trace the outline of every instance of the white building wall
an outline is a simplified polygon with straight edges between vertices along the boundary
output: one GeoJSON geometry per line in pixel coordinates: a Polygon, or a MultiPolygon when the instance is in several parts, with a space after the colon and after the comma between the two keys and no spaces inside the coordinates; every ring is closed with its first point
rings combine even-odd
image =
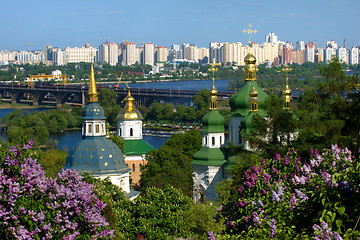
{"type": "Polygon", "coordinates": [[[118,121],[117,134],[120,137],[125,140],[130,140],[141,139],[143,138],[142,133],[142,121],[140,120],[128,120],[126,121],[118,121]]]}

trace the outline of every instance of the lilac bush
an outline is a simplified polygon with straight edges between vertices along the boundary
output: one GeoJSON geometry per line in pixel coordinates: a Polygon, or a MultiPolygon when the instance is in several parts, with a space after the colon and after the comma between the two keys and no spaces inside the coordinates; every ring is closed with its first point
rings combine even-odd
{"type": "Polygon", "coordinates": [[[226,219],[226,229],[225,238],[234,235],[238,238],[277,238],[281,239],[300,238],[333,239],[340,239],[344,238],[359,239],[360,231],[357,222],[360,217],[360,202],[359,181],[360,163],[347,148],[343,149],[334,144],[332,148],[321,153],[316,150],[311,151],[311,159],[307,160],[300,159],[293,148],[284,157],[277,153],[273,159],[263,159],[260,163],[249,168],[237,176],[236,189],[233,193],[232,201],[225,203],[219,212],[219,217],[226,219]],[[320,221],[321,227],[317,225],[320,221]]]}
{"type": "Polygon", "coordinates": [[[50,178],[46,178],[43,170],[40,164],[37,164],[37,160],[32,158],[35,152],[31,149],[33,141],[30,141],[24,145],[11,146],[10,148],[1,148],[0,173],[0,238],[5,239],[105,239],[113,237],[113,231],[109,229],[108,224],[102,214],[102,210],[106,205],[95,196],[92,185],[82,181],[82,179],[76,171],[66,170],[61,171],[56,179],[50,178]]]}

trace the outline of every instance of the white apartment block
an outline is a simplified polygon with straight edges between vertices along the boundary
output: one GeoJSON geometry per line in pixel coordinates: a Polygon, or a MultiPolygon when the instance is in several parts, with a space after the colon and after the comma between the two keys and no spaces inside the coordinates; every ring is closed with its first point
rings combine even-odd
{"type": "Polygon", "coordinates": [[[316,45],[317,44],[310,42],[305,45],[305,61],[308,62],[313,62],[314,64],[315,60],[315,53],[316,45]]]}
{"type": "Polygon", "coordinates": [[[268,43],[276,43],[278,42],[278,38],[276,34],[275,36],[275,34],[271,32],[270,34],[269,32],[269,34],[265,36],[265,42],[268,43]]]}
{"type": "Polygon", "coordinates": [[[149,65],[153,66],[154,64],[154,45],[151,43],[146,43],[144,44],[143,59],[143,64],[149,65]]]}
{"type": "Polygon", "coordinates": [[[349,51],[349,64],[353,65],[355,64],[359,64],[359,48],[357,47],[352,47],[349,51]]]}
{"type": "Polygon", "coordinates": [[[107,63],[111,65],[111,66],[115,66],[118,62],[119,52],[119,46],[117,45],[119,44],[106,42],[106,43],[103,44],[99,46],[98,57],[99,64],[100,63],[107,63]]]}
{"type": "Polygon", "coordinates": [[[17,52],[6,50],[1,50],[0,53],[0,65],[7,65],[14,61],[15,61],[16,55],[17,52]]]}
{"type": "Polygon", "coordinates": [[[324,62],[326,63],[330,62],[333,57],[336,57],[336,48],[330,47],[326,47],[324,50],[324,62]]]}
{"type": "Polygon", "coordinates": [[[135,43],[131,42],[124,42],[120,45],[121,53],[121,65],[127,65],[127,66],[135,64],[137,62],[136,53],[136,47],[135,43]]]}
{"type": "Polygon", "coordinates": [[[303,41],[297,41],[296,44],[296,50],[302,51],[305,50],[305,42],[303,41]]]}
{"type": "Polygon", "coordinates": [[[336,54],[337,57],[341,63],[348,63],[348,52],[346,48],[342,47],[341,47],[337,49],[336,54]]]}
{"type": "Polygon", "coordinates": [[[165,62],[167,61],[169,52],[167,47],[161,46],[156,46],[155,49],[155,61],[158,62],[165,62]]]}
{"type": "Polygon", "coordinates": [[[213,42],[212,41],[209,45],[209,61],[212,62],[213,62],[214,59],[216,63],[220,63],[223,62],[223,56],[222,51],[223,43],[213,42]]]}
{"type": "Polygon", "coordinates": [[[64,62],[65,64],[70,63],[75,63],[86,62],[91,63],[89,62],[94,62],[97,51],[96,47],[95,49],[91,44],[85,44],[85,46],[80,48],[74,47],[75,48],[66,47],[64,50],[64,62]]]}

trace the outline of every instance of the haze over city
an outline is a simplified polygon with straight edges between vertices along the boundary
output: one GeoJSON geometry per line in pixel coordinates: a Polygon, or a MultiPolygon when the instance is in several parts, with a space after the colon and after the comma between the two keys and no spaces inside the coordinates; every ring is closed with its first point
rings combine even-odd
{"type": "Polygon", "coordinates": [[[342,46],[345,38],[347,48],[360,45],[360,31],[355,25],[360,22],[360,16],[357,12],[360,6],[360,2],[356,0],[343,1],[337,0],[328,1],[324,0],[315,1],[305,0],[300,2],[283,0],[273,1],[237,1],[233,0],[217,1],[210,0],[190,1],[112,1],[60,1],[6,1],[0,0],[0,4],[2,9],[1,14],[3,21],[0,42],[0,49],[19,50],[29,49],[27,43],[31,43],[31,50],[42,50],[46,44],[61,48],[81,46],[88,42],[96,47],[107,41],[119,43],[126,40],[136,42],[151,42],[157,45],[169,46],[185,42],[207,48],[210,42],[246,42],[249,38],[241,31],[251,23],[258,32],[251,39],[259,43],[264,42],[264,37],[270,32],[276,33],[280,41],[316,41],[322,48],[328,40],[333,40],[342,46]]]}

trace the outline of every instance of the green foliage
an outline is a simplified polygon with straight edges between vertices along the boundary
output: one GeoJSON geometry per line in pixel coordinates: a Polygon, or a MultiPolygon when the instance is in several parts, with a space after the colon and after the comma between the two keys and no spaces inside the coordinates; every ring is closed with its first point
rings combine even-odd
{"type": "Polygon", "coordinates": [[[68,128],[81,127],[82,120],[81,119],[81,113],[78,108],[74,108],[76,111],[72,111],[66,107],[65,108],[48,110],[40,112],[35,111],[30,114],[24,110],[20,110],[16,109],[11,113],[7,114],[2,120],[8,127],[8,138],[10,142],[19,142],[21,137],[24,136],[28,139],[34,139],[37,144],[46,144],[50,133],[61,132],[68,128]]]}
{"type": "Polygon", "coordinates": [[[197,119],[200,120],[206,113],[209,109],[209,105],[210,93],[208,89],[203,89],[199,91],[198,92],[193,98],[193,102],[197,112],[197,119]]]}
{"type": "Polygon", "coordinates": [[[111,134],[110,135],[111,139],[121,150],[123,154],[124,152],[124,144],[125,144],[123,139],[117,135],[111,134]]]}
{"type": "Polygon", "coordinates": [[[231,188],[231,199],[223,207],[221,215],[226,218],[226,237],[235,236],[239,239],[260,239],[275,237],[280,239],[311,238],[315,236],[321,239],[326,239],[326,234],[333,236],[340,234],[346,239],[356,239],[360,232],[356,226],[356,222],[359,216],[359,208],[360,196],[358,191],[359,183],[359,175],[354,173],[360,169],[360,162],[358,158],[354,158],[348,149],[342,149],[334,144],[331,150],[327,150],[320,154],[316,151],[312,152],[310,162],[303,161],[294,150],[289,150],[288,154],[282,157],[277,153],[274,158],[264,160],[241,172],[234,172],[238,179],[236,188],[231,188]]]}
{"type": "Polygon", "coordinates": [[[140,183],[143,190],[149,187],[165,188],[169,185],[182,191],[186,196],[192,196],[193,185],[192,176],[192,167],[190,163],[192,155],[201,148],[201,139],[200,134],[196,131],[192,130],[182,134],[173,134],[161,148],[157,150],[153,150],[147,153],[146,158],[148,162],[144,167],[140,183]]]}
{"type": "Polygon", "coordinates": [[[64,167],[66,158],[67,157],[67,153],[57,149],[51,149],[44,152],[40,150],[39,149],[38,158],[39,162],[42,166],[44,170],[47,177],[49,177],[56,178],[58,173],[64,167]]]}
{"type": "Polygon", "coordinates": [[[260,103],[260,108],[266,112],[266,117],[259,114],[254,115],[252,119],[252,128],[249,132],[242,131],[242,137],[247,140],[248,140],[251,147],[262,151],[267,156],[271,156],[278,152],[286,152],[286,148],[291,146],[292,135],[296,130],[297,124],[297,120],[292,111],[283,109],[284,103],[284,99],[280,96],[271,93],[265,100],[266,101],[260,103]]]}

